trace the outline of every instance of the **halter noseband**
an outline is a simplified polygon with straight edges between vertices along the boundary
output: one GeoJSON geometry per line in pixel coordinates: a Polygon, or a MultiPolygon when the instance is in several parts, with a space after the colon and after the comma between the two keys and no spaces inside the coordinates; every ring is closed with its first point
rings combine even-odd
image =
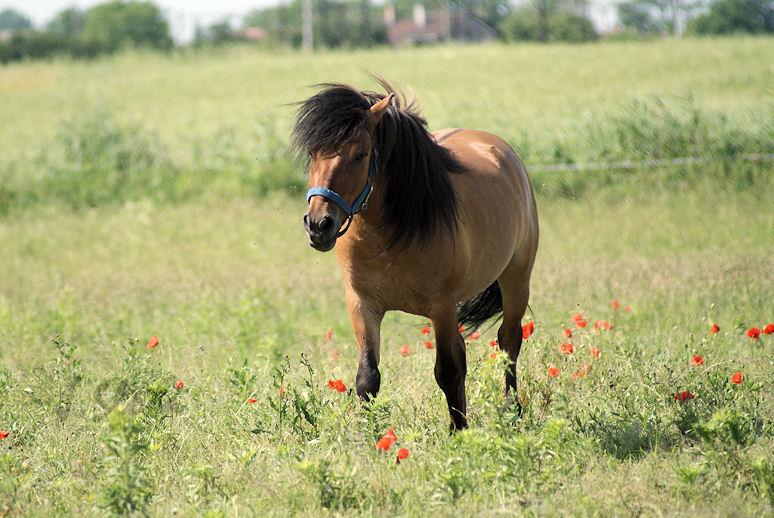
{"type": "Polygon", "coordinates": [[[307,202],[309,203],[312,197],[317,196],[323,197],[335,203],[346,213],[348,217],[347,222],[343,229],[338,232],[337,237],[341,237],[348,229],[354,216],[367,208],[368,200],[373,189],[374,181],[377,171],[377,151],[374,143],[372,141],[371,155],[369,165],[368,175],[365,186],[352,205],[350,206],[344,198],[334,191],[324,187],[312,187],[307,192],[307,202]]]}

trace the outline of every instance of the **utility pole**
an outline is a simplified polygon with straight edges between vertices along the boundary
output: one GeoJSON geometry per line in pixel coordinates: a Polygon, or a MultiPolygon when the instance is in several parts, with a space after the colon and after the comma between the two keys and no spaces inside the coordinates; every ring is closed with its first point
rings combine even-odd
{"type": "Polygon", "coordinates": [[[303,0],[302,10],[303,28],[303,46],[305,50],[313,50],[313,21],[312,0],[303,0]]]}

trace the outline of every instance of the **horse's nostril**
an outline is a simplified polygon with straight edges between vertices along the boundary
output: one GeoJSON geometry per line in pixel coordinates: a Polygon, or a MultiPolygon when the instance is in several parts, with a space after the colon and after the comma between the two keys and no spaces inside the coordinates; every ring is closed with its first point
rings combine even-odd
{"type": "Polygon", "coordinates": [[[304,227],[307,229],[309,229],[309,221],[308,214],[304,214],[303,219],[304,227]]]}
{"type": "Polygon", "coordinates": [[[319,225],[320,231],[325,232],[329,230],[333,225],[333,218],[329,216],[325,215],[321,220],[319,225]]]}

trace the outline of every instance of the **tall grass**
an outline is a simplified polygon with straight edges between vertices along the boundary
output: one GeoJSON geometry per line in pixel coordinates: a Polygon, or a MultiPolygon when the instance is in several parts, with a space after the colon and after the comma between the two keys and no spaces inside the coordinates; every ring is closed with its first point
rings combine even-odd
{"type": "MultiPolygon", "coordinates": [[[[455,126],[484,129],[505,137],[530,164],[703,156],[718,159],[700,173],[726,175],[741,168],[721,164],[747,153],[772,153],[774,108],[767,85],[771,72],[763,56],[774,47],[770,38],[734,38],[720,41],[688,40],[682,42],[614,43],[586,46],[499,46],[360,51],[354,53],[270,54],[247,47],[220,52],[171,56],[132,53],[88,63],[21,64],[3,67],[0,77],[0,117],[13,122],[0,128],[3,152],[0,156],[0,210],[53,203],[80,208],[143,199],[172,202],[208,197],[262,196],[273,190],[295,191],[303,181],[302,172],[290,161],[287,150],[293,103],[312,93],[305,85],[323,81],[348,81],[367,89],[375,86],[362,71],[367,68],[414,90],[433,129],[455,126]]],[[[771,169],[767,163],[752,170],[771,169]]]]}

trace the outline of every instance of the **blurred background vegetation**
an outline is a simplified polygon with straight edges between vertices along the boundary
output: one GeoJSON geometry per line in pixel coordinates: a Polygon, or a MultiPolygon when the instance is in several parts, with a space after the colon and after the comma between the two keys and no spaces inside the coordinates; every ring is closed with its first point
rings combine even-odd
{"type": "MultiPolygon", "coordinates": [[[[728,34],[771,34],[774,30],[774,8],[769,0],[625,0],[616,4],[618,23],[615,30],[599,35],[589,15],[591,0],[524,0],[514,3],[509,0],[393,0],[384,4],[367,0],[291,0],[286,3],[249,12],[237,23],[226,18],[196,29],[193,46],[215,46],[248,40],[259,45],[300,47],[303,43],[304,3],[308,1],[315,47],[366,47],[406,40],[390,35],[391,26],[413,16],[416,23],[433,25],[433,18],[447,18],[447,27],[432,39],[476,39],[476,33],[465,29],[472,20],[491,31],[490,37],[504,41],[585,42],[600,38],[625,39],[649,38],[684,33],[699,35],[728,34]]],[[[74,7],[60,11],[45,27],[33,29],[31,21],[22,13],[9,8],[0,13],[0,62],[45,58],[63,55],[75,58],[89,58],[131,47],[171,50],[174,46],[168,23],[159,7],[151,2],[112,0],[84,10],[74,7]]],[[[428,31],[419,31],[421,37],[408,40],[422,43],[428,31]]]]}

